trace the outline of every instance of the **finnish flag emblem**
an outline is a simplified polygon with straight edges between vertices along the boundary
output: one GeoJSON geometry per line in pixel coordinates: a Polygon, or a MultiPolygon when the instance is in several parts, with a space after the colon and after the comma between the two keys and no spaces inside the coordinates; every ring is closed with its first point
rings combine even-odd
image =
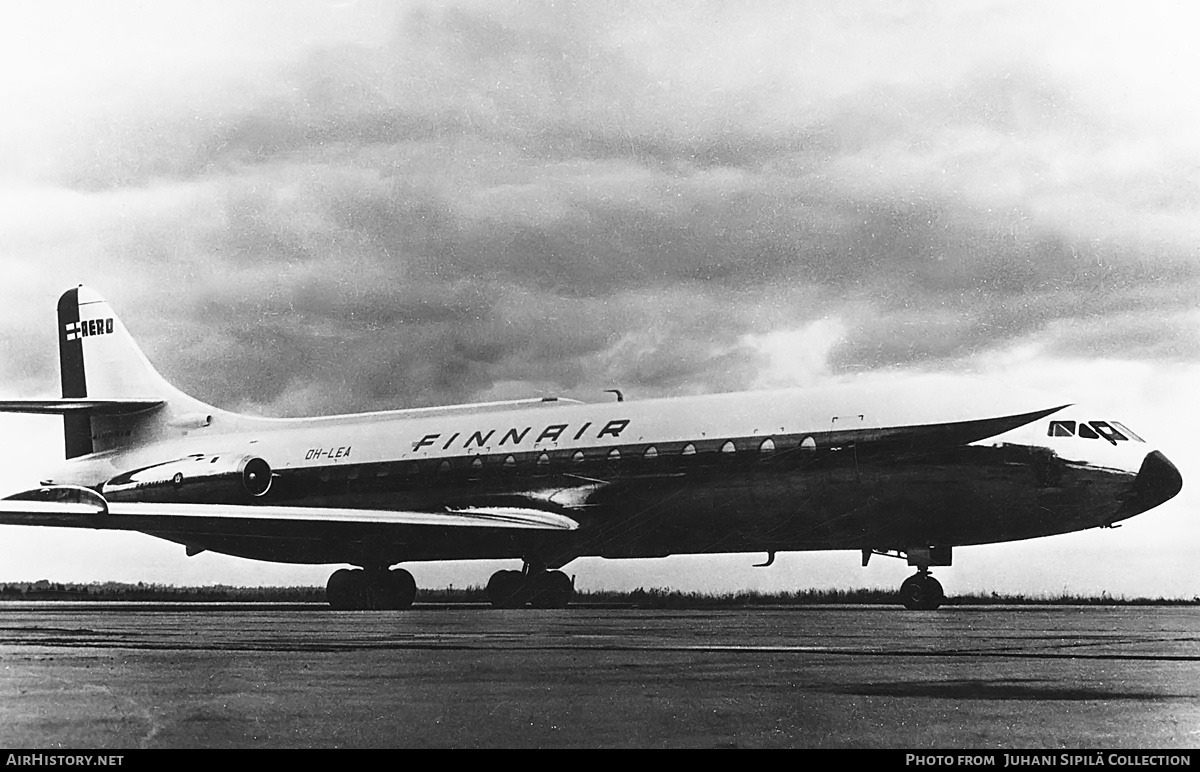
{"type": "Polygon", "coordinates": [[[89,337],[97,335],[109,334],[113,333],[113,318],[95,319],[67,323],[64,327],[67,341],[74,341],[84,337],[89,337]]]}

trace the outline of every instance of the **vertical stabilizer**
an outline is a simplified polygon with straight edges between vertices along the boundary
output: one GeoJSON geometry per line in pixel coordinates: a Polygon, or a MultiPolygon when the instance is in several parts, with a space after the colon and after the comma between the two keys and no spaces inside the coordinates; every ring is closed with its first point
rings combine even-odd
{"type": "Polygon", "coordinates": [[[64,415],[65,457],[71,458],[124,445],[160,431],[164,423],[181,414],[211,411],[210,407],[177,390],[158,374],[106,301],[96,291],[80,286],[64,292],[58,303],[58,329],[63,397],[99,400],[157,400],[165,403],[164,410],[115,415],[96,412],[69,412],[64,415]]]}

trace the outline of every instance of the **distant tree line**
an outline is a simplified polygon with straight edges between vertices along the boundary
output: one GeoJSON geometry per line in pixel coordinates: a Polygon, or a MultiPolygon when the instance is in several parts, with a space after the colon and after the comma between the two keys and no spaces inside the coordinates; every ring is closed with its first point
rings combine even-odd
{"type": "Polygon", "coordinates": [[[35,582],[16,582],[0,584],[0,601],[11,600],[118,601],[197,602],[269,602],[324,603],[326,591],[321,587],[244,587],[220,585],[192,587],[144,583],[59,583],[40,580],[35,582]]]}
{"type": "MultiPolygon", "coordinates": [[[[33,582],[0,583],[0,601],[74,601],[216,603],[325,603],[325,589],[321,587],[245,587],[222,585],[194,587],[142,583],[60,583],[41,580],[33,582]]],[[[685,592],[668,588],[640,588],[630,591],[579,591],[572,604],[579,606],[667,609],[698,609],[809,605],[896,605],[895,592],[889,589],[813,590],[768,593],[753,591],[722,593],[685,592]]],[[[1057,595],[1006,595],[991,593],[960,595],[946,599],[946,605],[1020,605],[1181,606],[1200,605],[1200,599],[1127,597],[1110,595],[1088,596],[1064,593],[1057,595]]],[[[465,588],[422,589],[417,596],[417,603],[488,603],[484,587],[470,586],[465,588]]]]}

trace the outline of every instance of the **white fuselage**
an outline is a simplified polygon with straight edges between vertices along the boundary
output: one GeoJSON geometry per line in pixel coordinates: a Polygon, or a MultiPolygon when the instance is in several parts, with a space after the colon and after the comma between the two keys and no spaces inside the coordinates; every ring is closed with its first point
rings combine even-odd
{"type": "MultiPolygon", "coordinates": [[[[584,546],[554,546],[564,552],[628,556],[750,549],[823,549],[935,543],[966,544],[1028,537],[1103,525],[1135,513],[1115,498],[1133,482],[1149,450],[1143,442],[1048,436],[1049,419],[1085,421],[1109,418],[1039,395],[984,381],[941,377],[806,389],[589,404],[553,400],[383,412],[307,419],[259,419],[215,411],[205,425],[192,424],[154,442],[75,458],[47,481],[89,487],[119,500],[177,500],[218,505],[254,503],[336,508],[430,510],[529,501],[571,515],[581,522],[584,546]],[[277,481],[262,501],[230,494],[228,487],[189,485],[195,476],[224,471],[228,460],[265,460],[277,481]]],[[[397,560],[508,556],[522,547],[454,543],[446,548],[401,538],[394,547],[397,560]]],[[[242,547],[237,533],[205,534],[189,533],[190,543],[256,557],[256,548],[242,547]]],[[[310,538],[292,560],[338,560],[338,548],[317,549],[310,538]]]]}

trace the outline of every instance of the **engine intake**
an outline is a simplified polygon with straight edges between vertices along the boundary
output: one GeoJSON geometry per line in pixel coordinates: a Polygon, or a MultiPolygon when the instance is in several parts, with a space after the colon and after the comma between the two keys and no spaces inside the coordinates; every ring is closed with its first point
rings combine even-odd
{"type": "Polygon", "coordinates": [[[272,487],[273,476],[269,463],[258,457],[234,454],[222,455],[197,455],[131,471],[114,477],[101,487],[101,492],[108,501],[191,503],[246,503],[266,496],[272,487]]]}

